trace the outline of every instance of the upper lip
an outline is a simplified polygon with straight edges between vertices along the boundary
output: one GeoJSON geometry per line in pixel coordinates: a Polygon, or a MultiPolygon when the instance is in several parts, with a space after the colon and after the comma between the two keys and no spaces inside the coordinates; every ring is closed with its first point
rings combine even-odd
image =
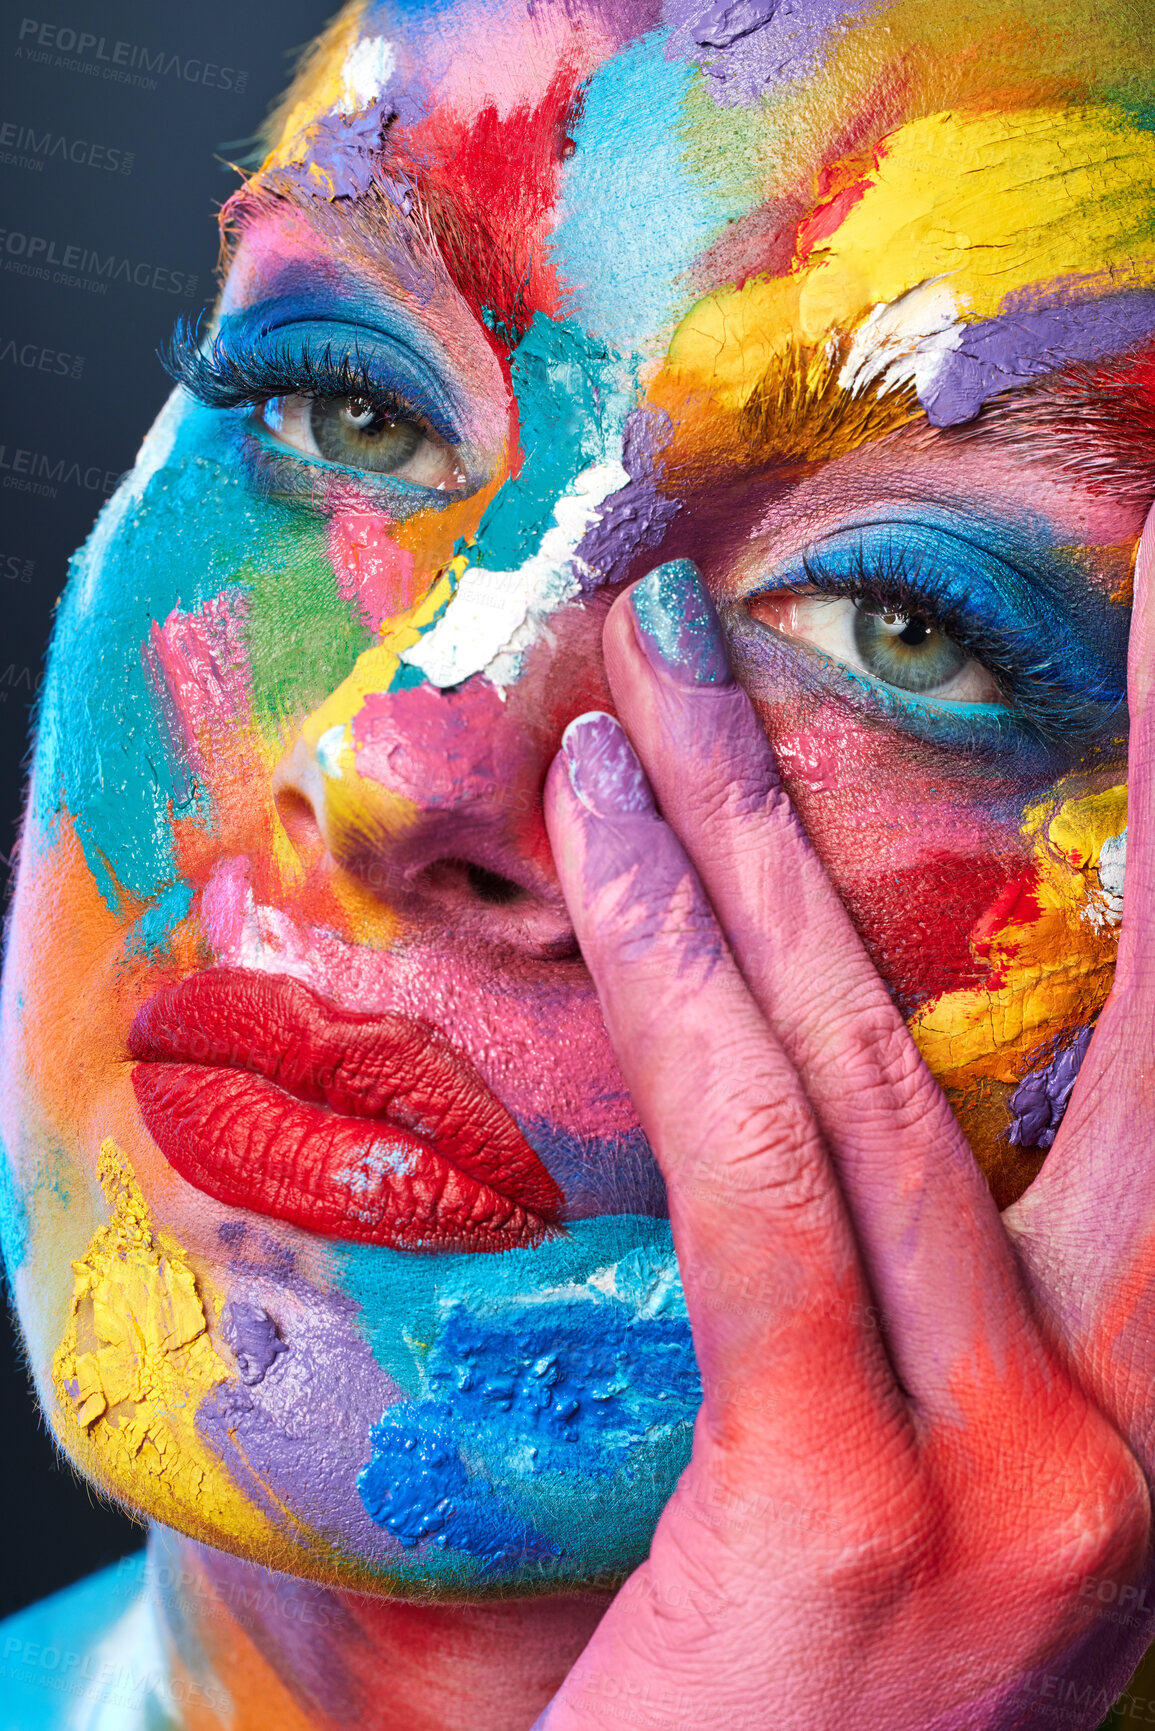
{"type": "Polygon", "coordinates": [[[367,1014],[338,1008],[293,978],[234,969],[214,969],[161,989],[137,1013],[129,1038],[137,1097],[148,1129],[166,1157],[189,1181],[223,1201],[281,1218],[324,1235],[367,1240],[407,1249],[500,1249],[539,1241],[557,1216],[562,1194],[510,1115],[464,1057],[433,1027],[397,1013],[367,1014]]]}

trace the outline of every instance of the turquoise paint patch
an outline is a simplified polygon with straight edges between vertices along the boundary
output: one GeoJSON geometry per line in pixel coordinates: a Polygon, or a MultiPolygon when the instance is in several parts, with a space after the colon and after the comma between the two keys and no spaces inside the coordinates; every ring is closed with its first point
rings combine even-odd
{"type": "Polygon", "coordinates": [[[166,948],[172,931],[187,915],[193,898],[192,886],[179,881],[161,895],[137,922],[129,935],[128,946],[129,952],[146,952],[154,956],[166,948]]]}
{"type": "Polygon", "coordinates": [[[628,405],[623,392],[623,363],[601,343],[585,335],[573,321],[560,322],[538,313],[510,359],[511,379],[518,407],[519,435],[524,458],[520,473],[503,484],[483,515],[473,546],[462,547],[471,563],[500,571],[516,570],[537,549],[546,530],[553,524],[556,501],[584,469],[620,455],[621,433],[628,405]]]}
{"type": "Polygon", "coordinates": [[[0,1622],[3,1659],[4,1727],[19,1727],[19,1731],[58,1731],[74,1723],[77,1699],[84,1700],[87,1712],[98,1714],[103,1725],[128,1723],[158,1725],[171,1723],[165,1716],[147,1717],[148,1707],[155,1707],[151,1688],[158,1680],[145,1663],[154,1655],[123,1654],[124,1662],[137,1661],[132,1680],[142,1681],[132,1708],[125,1701],[134,1691],[125,1688],[125,1676],[99,1654],[99,1647],[139,1598],[145,1584],[145,1557],[142,1551],[0,1622]]]}
{"type": "Polygon", "coordinates": [[[681,279],[697,255],[721,233],[728,220],[748,208],[749,198],[724,198],[690,175],[684,163],[680,121],[683,103],[697,75],[691,66],[665,60],[663,50],[669,32],[661,29],[634,43],[598,68],[589,82],[575,136],[576,150],[564,168],[562,215],[550,247],[582,322],[623,353],[643,351],[651,335],[666,328],[684,309],[685,291],[681,279]]]}
{"type": "Polygon", "coordinates": [[[379,1361],[410,1397],[389,1408],[372,1434],[373,1457],[360,1476],[359,1489],[371,1516],[416,1554],[405,1574],[424,1579],[439,1552],[447,1569],[453,1552],[471,1561],[484,1577],[511,1581],[619,1574],[643,1557],[658,1516],[687,1461],[700,1386],[668,1222],[647,1216],[605,1216],[573,1223],[566,1236],[535,1249],[487,1257],[415,1258],[376,1249],[341,1247],[342,1287],[363,1307],[359,1320],[379,1361]]]}
{"type": "MultiPolygon", "coordinates": [[[[341,682],[364,644],[365,634],[349,625],[350,607],[338,598],[345,638],[330,624],[320,630],[321,590],[335,592],[335,579],[324,549],[325,524],[289,502],[264,495],[252,485],[234,447],[234,429],[225,416],[175,398],[147,439],[136,468],[106,506],[86,544],[75,557],[57,616],[42,694],[35,763],[36,820],[51,842],[60,813],[70,814],[86,859],[109,906],[119,913],[119,888],[138,901],[151,901],[177,878],[171,831],[172,809],[189,812],[189,787],[174,754],[169,727],[141,657],[153,622],[162,624],[176,607],[188,613],[229,588],[250,588],[265,607],[304,595],[309,635],[284,649],[296,684],[291,695],[308,708],[341,682]]],[[[279,669],[266,667],[251,640],[250,655],[261,679],[274,683],[279,669]]],[[[281,711],[288,699],[258,687],[253,700],[281,711]]],[[[207,799],[194,808],[199,822],[212,821],[207,799]]],[[[282,644],[292,619],[274,633],[282,644]]],[[[259,639],[262,620],[248,626],[259,639]]]]}
{"type": "Polygon", "coordinates": [[[9,1276],[20,1267],[26,1257],[29,1235],[28,1211],[24,1196],[17,1183],[12,1161],[6,1150],[0,1145],[0,1257],[9,1276]]]}

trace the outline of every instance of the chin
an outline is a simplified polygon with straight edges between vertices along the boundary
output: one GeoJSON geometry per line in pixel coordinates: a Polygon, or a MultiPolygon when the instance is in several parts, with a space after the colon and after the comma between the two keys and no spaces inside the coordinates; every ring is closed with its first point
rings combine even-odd
{"type": "Polygon", "coordinates": [[[487,1253],[418,1254],[351,1240],[326,1240],[216,1204],[199,1208],[195,1250],[160,1222],[125,1147],[108,1136],[97,1159],[109,1215],[76,1263],[67,1327],[53,1358],[53,1429],[76,1464],[103,1489],[151,1520],[280,1571],[387,1595],[479,1598],[614,1583],[644,1559],[659,1515],[687,1461],[700,1387],[668,1221],[644,1215],[603,1215],[572,1222],[539,1244],[487,1253]]]}

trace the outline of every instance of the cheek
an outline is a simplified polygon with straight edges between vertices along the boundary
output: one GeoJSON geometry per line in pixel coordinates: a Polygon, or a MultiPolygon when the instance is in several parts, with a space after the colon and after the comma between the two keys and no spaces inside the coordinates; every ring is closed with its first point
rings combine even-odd
{"type": "Polygon", "coordinates": [[[979,981],[986,969],[972,948],[971,935],[983,915],[1027,867],[1032,843],[1022,832],[1022,809],[1031,789],[1010,777],[966,773],[896,733],[865,728],[832,705],[818,706],[801,725],[782,711],[760,706],[789,793],[874,959],[907,1016],[943,992],[979,981]]]}
{"type": "Polygon", "coordinates": [[[827,704],[799,724],[796,711],[762,709],[788,791],[933,1074],[944,1088],[1001,1205],[1013,1200],[1036,1173],[1061,1117],[1086,1039],[1112,982],[1121,902],[1121,862],[1125,846],[1126,790],[1118,771],[1067,775],[1043,787],[1025,766],[1001,775],[932,753],[897,734],[866,729],[827,704]]]}
{"type": "Polygon", "coordinates": [[[351,605],[368,631],[379,632],[398,616],[414,607],[453,558],[458,544],[473,537],[486,505],[500,486],[500,475],[481,491],[448,508],[419,510],[397,522],[384,513],[355,508],[335,510],[327,527],[327,551],[341,597],[351,605]]]}

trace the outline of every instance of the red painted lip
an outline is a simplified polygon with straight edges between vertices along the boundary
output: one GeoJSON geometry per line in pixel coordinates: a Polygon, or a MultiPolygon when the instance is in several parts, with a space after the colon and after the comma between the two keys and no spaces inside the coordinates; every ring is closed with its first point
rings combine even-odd
{"type": "Polygon", "coordinates": [[[199,974],[158,992],[137,1014],[129,1038],[134,1087],[146,1127],[169,1162],[187,1181],[218,1200],[292,1223],[316,1234],[417,1251],[496,1251],[539,1243],[557,1217],[563,1195],[511,1117],[460,1053],[436,1029],[398,1014],[366,1015],[335,1008],[297,980],[222,968],[199,974]]]}

